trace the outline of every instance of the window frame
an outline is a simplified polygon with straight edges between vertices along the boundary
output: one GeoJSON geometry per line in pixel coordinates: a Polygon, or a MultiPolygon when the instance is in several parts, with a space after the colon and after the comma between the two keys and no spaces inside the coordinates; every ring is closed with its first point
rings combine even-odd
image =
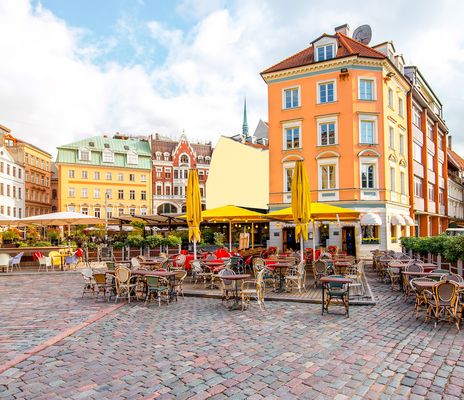
{"type": "Polygon", "coordinates": [[[377,78],[373,77],[360,76],[359,78],[358,76],[358,100],[363,101],[376,101],[377,99],[377,86],[376,79],[377,78]],[[372,86],[372,99],[368,99],[364,98],[361,97],[361,82],[364,81],[370,81],[373,83],[372,86]]]}
{"type": "MultiPolygon", "coordinates": [[[[337,81],[334,79],[328,79],[330,80],[318,81],[316,84],[316,92],[317,104],[331,104],[337,101],[338,100],[337,95],[337,81]],[[333,84],[333,100],[329,101],[329,100],[325,101],[321,101],[321,86],[327,85],[329,84],[333,84]]],[[[328,93],[327,96],[328,98],[328,93]]]]}
{"type": "MultiPolygon", "coordinates": [[[[302,125],[301,121],[296,121],[292,122],[288,122],[282,125],[282,131],[283,147],[282,145],[283,150],[290,150],[301,149],[302,147],[302,125]],[[292,128],[297,128],[299,129],[299,133],[298,140],[299,138],[299,143],[298,147],[294,147],[288,148],[287,145],[287,129],[294,129],[292,128]]],[[[294,141],[294,136],[292,141],[293,143],[294,141]]]]}
{"type": "Polygon", "coordinates": [[[335,58],[336,58],[336,51],[335,44],[333,43],[327,43],[316,46],[314,52],[316,56],[316,61],[319,62],[331,60],[335,58]],[[330,47],[332,51],[332,57],[328,58],[327,57],[327,48],[330,47]],[[324,49],[324,54],[322,58],[320,57],[319,53],[319,49],[324,49]]]}
{"type": "Polygon", "coordinates": [[[104,149],[102,152],[102,162],[105,163],[114,163],[114,152],[109,149],[104,149]],[[112,160],[105,160],[105,158],[109,158],[112,160]],[[109,156],[111,157],[108,157],[109,156]]]}
{"type": "MultiPolygon", "coordinates": [[[[301,107],[301,86],[299,85],[294,85],[296,86],[287,87],[282,89],[282,110],[295,109],[301,107]],[[292,90],[296,90],[298,91],[297,96],[297,100],[298,104],[296,105],[292,105],[289,107],[287,107],[286,100],[286,92],[289,91],[294,91],[292,90]]],[[[293,101],[293,97],[292,95],[292,99],[293,101]]]]}
{"type": "Polygon", "coordinates": [[[339,163],[338,158],[327,158],[325,159],[319,159],[318,162],[318,190],[321,191],[334,191],[339,189],[339,163]],[[335,187],[331,188],[325,188],[324,190],[322,183],[323,183],[322,174],[322,167],[328,165],[334,165],[335,167],[334,171],[335,175],[335,187]]]}
{"type": "Polygon", "coordinates": [[[379,175],[378,166],[378,159],[376,158],[361,157],[360,160],[359,174],[360,182],[360,186],[361,190],[371,190],[378,189],[379,187],[379,178],[378,173],[379,175]],[[363,181],[362,177],[363,171],[363,166],[365,166],[366,165],[371,165],[374,167],[373,176],[373,187],[363,187],[363,181]]]}
{"type": "Polygon", "coordinates": [[[335,117],[318,118],[317,121],[317,140],[318,146],[325,147],[331,146],[338,145],[338,117],[334,116],[335,117]],[[332,124],[333,123],[334,125],[334,143],[329,143],[329,137],[331,136],[328,136],[327,144],[322,144],[322,131],[321,126],[324,125],[328,124],[332,124]]]}
{"type": "Polygon", "coordinates": [[[358,119],[358,123],[359,135],[358,137],[360,146],[361,145],[377,145],[378,143],[378,119],[377,115],[361,114],[360,114],[358,119]],[[372,143],[362,141],[362,122],[372,122],[373,124],[373,139],[372,143]]]}

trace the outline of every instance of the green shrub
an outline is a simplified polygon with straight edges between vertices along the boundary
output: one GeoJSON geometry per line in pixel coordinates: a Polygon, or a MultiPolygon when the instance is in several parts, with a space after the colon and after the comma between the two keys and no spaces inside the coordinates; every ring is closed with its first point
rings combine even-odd
{"type": "Polygon", "coordinates": [[[160,244],[163,238],[161,235],[149,235],[151,236],[147,236],[145,240],[147,246],[151,247],[149,248],[154,248],[160,246],[160,244]]]}
{"type": "Polygon", "coordinates": [[[35,241],[37,242],[33,243],[33,247],[48,247],[52,246],[51,242],[47,241],[35,241]]]}
{"type": "Polygon", "coordinates": [[[447,237],[447,241],[445,246],[444,255],[446,260],[454,262],[460,259],[464,261],[464,236],[457,236],[453,237],[447,237]]]}
{"type": "Polygon", "coordinates": [[[139,234],[132,234],[127,236],[126,243],[131,247],[142,247],[144,244],[144,238],[139,234]]]}
{"type": "Polygon", "coordinates": [[[214,243],[215,245],[220,247],[224,246],[225,236],[225,234],[219,232],[215,232],[214,235],[214,243]]]}
{"type": "Polygon", "coordinates": [[[182,239],[181,237],[177,237],[172,235],[168,235],[167,240],[167,246],[171,246],[173,247],[178,246],[182,244],[182,239]]]}
{"type": "Polygon", "coordinates": [[[125,247],[125,243],[120,241],[114,241],[112,245],[113,249],[119,250],[124,248],[125,247]]]}

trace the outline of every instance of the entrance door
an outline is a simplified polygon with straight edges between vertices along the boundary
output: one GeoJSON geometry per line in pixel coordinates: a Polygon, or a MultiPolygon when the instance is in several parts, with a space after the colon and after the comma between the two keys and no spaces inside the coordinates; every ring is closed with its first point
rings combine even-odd
{"type": "Polygon", "coordinates": [[[348,255],[356,256],[356,248],[355,231],[355,227],[349,226],[342,228],[342,251],[346,252],[347,256],[348,255]]]}
{"type": "Polygon", "coordinates": [[[290,228],[288,227],[283,229],[283,250],[284,252],[288,250],[296,250],[297,248],[297,244],[295,240],[295,228],[290,228]]]}

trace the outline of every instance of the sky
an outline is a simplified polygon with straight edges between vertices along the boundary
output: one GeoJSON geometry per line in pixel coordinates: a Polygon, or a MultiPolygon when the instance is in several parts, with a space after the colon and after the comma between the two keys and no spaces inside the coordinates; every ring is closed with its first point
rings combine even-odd
{"type": "Polygon", "coordinates": [[[121,133],[136,135],[160,134],[177,138],[183,131],[190,139],[216,142],[220,135],[233,135],[241,131],[244,96],[247,100],[248,122],[252,133],[260,118],[267,121],[267,88],[259,72],[306,47],[322,33],[333,33],[334,27],[348,22],[352,30],[362,24],[371,24],[373,35],[372,44],[393,40],[397,51],[403,54],[407,65],[417,65],[443,104],[444,116],[453,137],[454,148],[464,153],[464,44],[462,21],[464,2],[457,0],[432,1],[400,0],[381,1],[335,0],[325,2],[308,0],[178,0],[0,0],[0,123],[12,129],[13,134],[45,149],[55,156],[57,146],[94,135],[121,133]]]}

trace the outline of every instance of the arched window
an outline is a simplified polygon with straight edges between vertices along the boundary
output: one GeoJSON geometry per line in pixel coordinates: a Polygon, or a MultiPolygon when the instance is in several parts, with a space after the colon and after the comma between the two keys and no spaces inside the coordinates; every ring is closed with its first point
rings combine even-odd
{"type": "Polygon", "coordinates": [[[187,211],[186,206],[187,205],[183,205],[182,208],[182,213],[185,213],[187,211]]]}
{"type": "Polygon", "coordinates": [[[184,154],[182,154],[180,158],[180,163],[183,164],[188,164],[190,163],[190,159],[189,159],[188,155],[184,154]]]}
{"type": "Polygon", "coordinates": [[[177,213],[177,207],[172,204],[168,203],[165,203],[158,206],[157,211],[158,214],[168,214],[177,213]]]}
{"type": "Polygon", "coordinates": [[[205,158],[205,163],[208,164],[210,163],[211,157],[207,156],[205,158]]]}
{"type": "Polygon", "coordinates": [[[160,161],[161,159],[162,153],[158,151],[156,153],[156,160],[160,161]]]}

